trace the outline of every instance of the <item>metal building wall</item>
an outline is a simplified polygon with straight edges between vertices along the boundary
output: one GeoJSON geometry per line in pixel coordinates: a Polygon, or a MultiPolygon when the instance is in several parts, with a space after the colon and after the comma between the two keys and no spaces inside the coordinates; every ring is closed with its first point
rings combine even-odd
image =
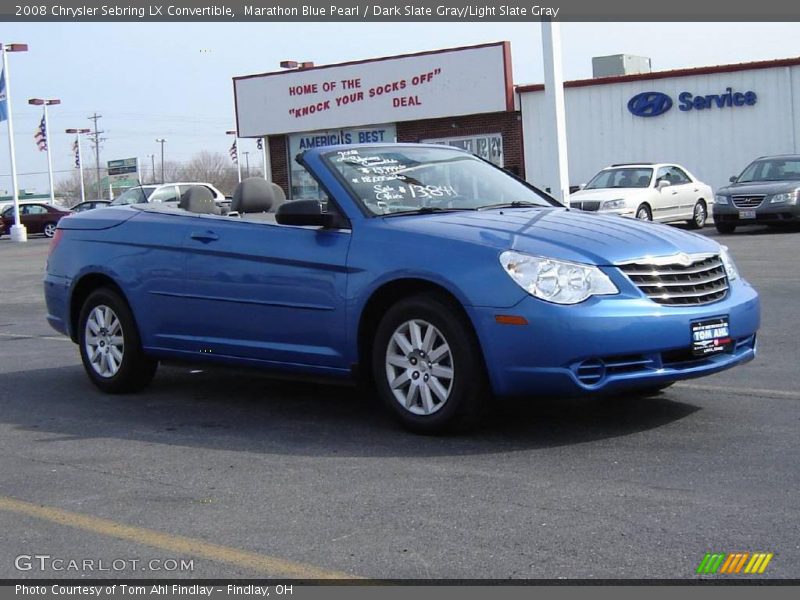
{"type": "MultiPolygon", "coordinates": [[[[727,183],[730,175],[739,173],[752,159],[765,154],[800,153],[800,65],[769,68],[572,87],[566,86],[565,93],[570,183],[574,185],[584,183],[601,168],[617,162],[647,161],[680,163],[715,189],[727,183]],[[679,110],[678,94],[687,91],[695,95],[723,94],[729,86],[736,92],[754,91],[758,97],[755,106],[728,107],[686,111],[679,110]],[[671,96],[675,104],[667,113],[653,117],[639,117],[628,112],[627,103],[636,94],[648,91],[662,92],[671,96]]],[[[543,91],[520,91],[526,176],[528,180],[543,188],[555,185],[552,143],[543,138],[542,115],[543,91]]]]}

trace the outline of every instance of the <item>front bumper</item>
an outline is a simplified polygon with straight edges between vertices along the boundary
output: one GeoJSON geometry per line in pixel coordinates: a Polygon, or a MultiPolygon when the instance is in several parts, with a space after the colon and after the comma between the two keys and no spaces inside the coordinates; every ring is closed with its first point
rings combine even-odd
{"type": "Polygon", "coordinates": [[[753,359],[756,352],[756,334],[760,321],[760,307],[757,292],[743,280],[735,280],[724,300],[704,306],[662,306],[648,299],[617,296],[595,297],[575,306],[557,306],[528,296],[512,309],[469,308],[481,343],[493,391],[499,395],[574,395],[659,386],[683,379],[699,377],[727,369],[753,359]],[[728,316],[731,336],[736,341],[732,351],[698,359],[691,355],[691,322],[719,316],[728,316]],[[508,325],[496,323],[497,314],[523,316],[528,325],[508,325]]]}
{"type": "Polygon", "coordinates": [[[715,204],[714,217],[714,222],[719,223],[745,225],[752,224],[777,223],[788,223],[800,221],[800,205],[787,203],[775,204],[764,203],[755,209],[741,209],[732,204],[715,204]],[[755,210],[755,219],[741,219],[741,211],[755,210]]]}

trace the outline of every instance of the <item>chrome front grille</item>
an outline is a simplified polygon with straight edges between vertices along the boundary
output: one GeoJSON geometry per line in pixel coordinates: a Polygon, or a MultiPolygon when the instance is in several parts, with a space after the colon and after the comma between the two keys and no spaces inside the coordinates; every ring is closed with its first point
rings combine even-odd
{"type": "Polygon", "coordinates": [[[722,261],[718,255],[709,255],[695,256],[680,255],[673,257],[662,257],[617,265],[647,297],[659,304],[677,306],[709,304],[724,299],[729,288],[727,276],[722,261]]]}
{"type": "Polygon", "coordinates": [[[586,211],[598,211],[600,207],[600,201],[570,201],[570,208],[575,208],[579,210],[586,211]]]}
{"type": "Polygon", "coordinates": [[[733,204],[738,208],[756,208],[761,205],[766,195],[742,195],[736,196],[735,194],[732,198],[733,204]]]}

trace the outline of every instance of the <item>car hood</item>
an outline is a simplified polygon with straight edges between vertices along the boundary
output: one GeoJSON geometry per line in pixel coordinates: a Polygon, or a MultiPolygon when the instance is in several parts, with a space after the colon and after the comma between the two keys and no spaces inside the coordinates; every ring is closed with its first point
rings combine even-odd
{"type": "Polygon", "coordinates": [[[800,181],[796,180],[790,180],[786,181],[768,182],[764,181],[758,182],[733,183],[718,190],[718,194],[734,195],[747,194],[761,195],[762,194],[768,195],[794,191],[800,187],[800,181]]]}
{"type": "Polygon", "coordinates": [[[709,238],[664,225],[615,216],[560,209],[511,209],[388,217],[384,220],[394,228],[402,229],[410,236],[418,234],[449,238],[489,246],[501,251],[511,249],[531,254],[598,265],[607,265],[650,256],[665,256],[680,253],[718,253],[721,246],[709,238]]]}
{"type": "Polygon", "coordinates": [[[600,189],[588,189],[580,190],[570,194],[569,199],[582,201],[587,200],[607,200],[632,197],[631,196],[644,193],[650,188],[604,188],[600,189]]]}

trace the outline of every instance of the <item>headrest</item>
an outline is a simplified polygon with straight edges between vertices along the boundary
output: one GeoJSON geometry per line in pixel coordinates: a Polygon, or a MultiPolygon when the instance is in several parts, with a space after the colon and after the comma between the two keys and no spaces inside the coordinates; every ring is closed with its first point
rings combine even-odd
{"type": "Polygon", "coordinates": [[[231,211],[241,213],[258,213],[269,212],[274,202],[274,193],[271,184],[264,179],[259,177],[251,177],[240,182],[235,189],[231,206],[231,211]]]}
{"type": "Polygon", "coordinates": [[[271,209],[272,212],[276,212],[279,206],[286,201],[286,194],[281,186],[273,182],[270,183],[273,190],[273,194],[274,200],[273,205],[271,209]]]}
{"type": "Polygon", "coordinates": [[[217,213],[217,209],[213,193],[205,186],[196,185],[188,188],[181,196],[179,203],[179,207],[192,213],[209,214],[217,213]]]}

